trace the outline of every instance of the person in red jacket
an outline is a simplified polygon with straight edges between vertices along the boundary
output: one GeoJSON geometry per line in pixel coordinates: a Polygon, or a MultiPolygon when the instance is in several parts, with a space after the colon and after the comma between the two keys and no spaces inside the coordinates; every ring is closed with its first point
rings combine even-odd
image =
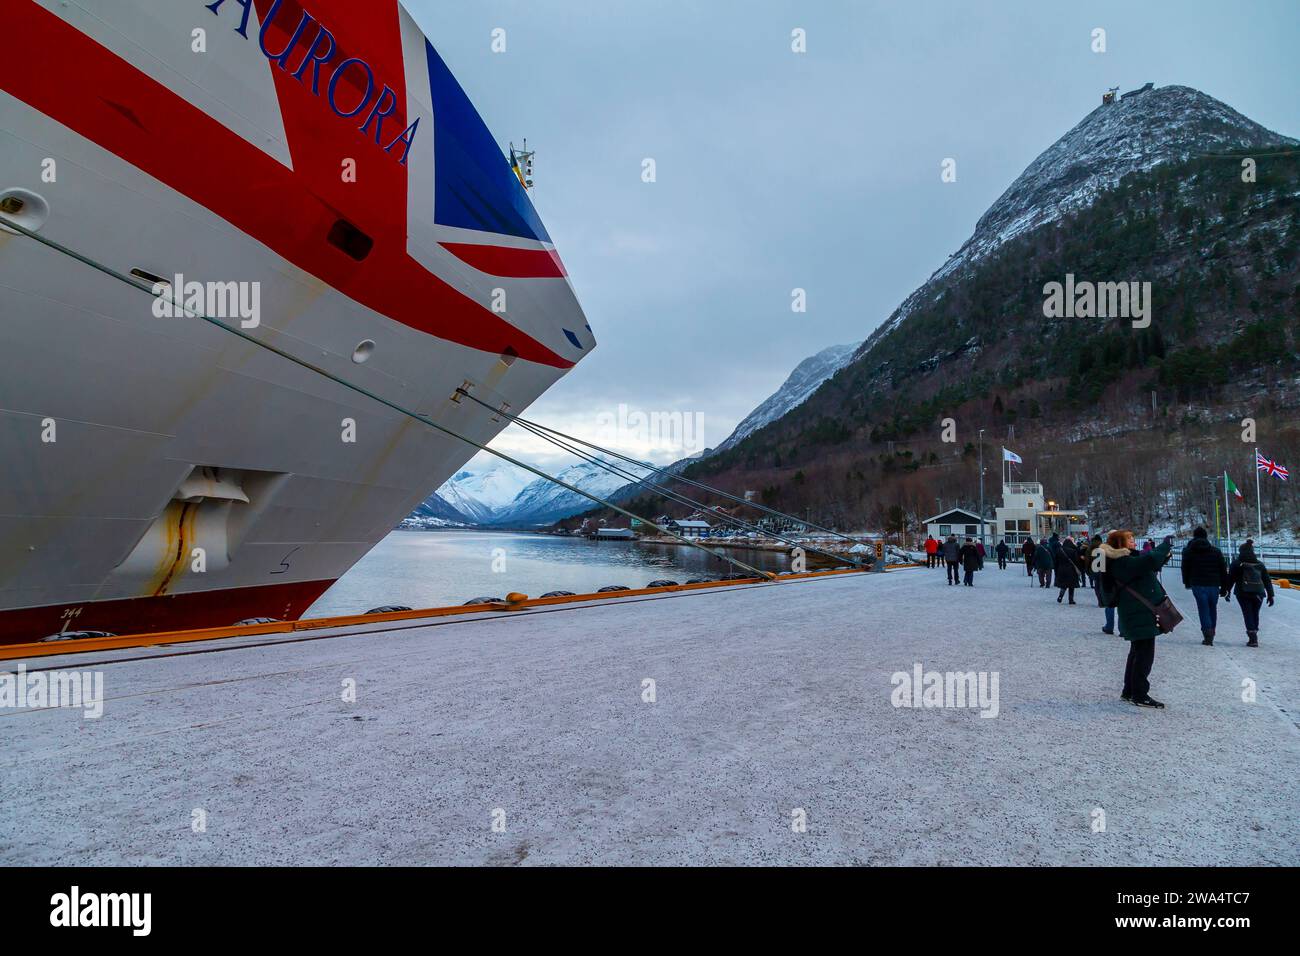
{"type": "Polygon", "coordinates": [[[928,536],[924,544],[924,549],[927,556],[927,567],[934,567],[936,563],[936,557],[939,545],[938,541],[931,536],[928,536]]]}

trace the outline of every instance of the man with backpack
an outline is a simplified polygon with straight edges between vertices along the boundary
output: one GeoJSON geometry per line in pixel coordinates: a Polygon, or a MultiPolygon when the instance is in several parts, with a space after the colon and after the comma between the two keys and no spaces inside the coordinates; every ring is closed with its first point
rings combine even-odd
{"type": "Polygon", "coordinates": [[[960,585],[959,564],[960,547],[954,534],[950,534],[942,547],[942,553],[946,567],[948,585],[960,585]]]}
{"type": "Polygon", "coordinates": [[[1055,560],[1047,539],[1042,539],[1034,553],[1034,567],[1038,574],[1040,588],[1050,588],[1052,583],[1052,575],[1055,565],[1055,560]]]}
{"type": "Polygon", "coordinates": [[[1184,586],[1192,591],[1197,607],[1203,638],[1203,645],[1212,647],[1217,625],[1217,604],[1228,583],[1228,568],[1222,552],[1208,541],[1208,533],[1204,527],[1194,529],[1192,541],[1184,547],[1181,557],[1181,575],[1184,586]]]}
{"type": "Polygon", "coordinates": [[[1228,573],[1227,583],[1221,592],[1226,601],[1235,590],[1248,638],[1247,647],[1258,647],[1259,614],[1266,595],[1268,607],[1274,605],[1274,595],[1270,577],[1264,565],[1256,558],[1252,540],[1248,539],[1241,548],[1228,573]]]}

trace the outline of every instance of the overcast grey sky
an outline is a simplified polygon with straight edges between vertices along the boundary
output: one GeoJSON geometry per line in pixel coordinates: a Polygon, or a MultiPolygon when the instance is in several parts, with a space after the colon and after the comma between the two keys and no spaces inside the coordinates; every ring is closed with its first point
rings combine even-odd
{"type": "MultiPolygon", "coordinates": [[[[1029,0],[875,2],[754,0],[404,0],[502,143],[526,137],[537,152],[534,202],[559,249],[600,345],[531,409],[532,418],[595,437],[598,414],[614,415],[620,402],[646,411],[703,413],[705,444],[715,445],[804,358],[829,345],[861,340],[969,236],[979,216],[1035,157],[1095,107],[1107,86],[1128,90],[1147,82],[1195,86],[1275,131],[1300,136],[1299,1],[1064,2],[1029,0]],[[791,289],[807,289],[807,313],[791,313],[791,289]],[[941,183],[940,162],[957,159],[957,183],[941,183]],[[791,52],[791,30],[806,30],[807,53],[791,52]],[[491,31],[506,30],[506,53],[491,52],[491,31]],[[1094,54],[1091,33],[1104,27],[1108,51],[1094,54]],[[657,182],[642,182],[642,160],[656,160],[657,182]]],[[[559,460],[508,434],[498,444],[553,467],[559,460]]]]}

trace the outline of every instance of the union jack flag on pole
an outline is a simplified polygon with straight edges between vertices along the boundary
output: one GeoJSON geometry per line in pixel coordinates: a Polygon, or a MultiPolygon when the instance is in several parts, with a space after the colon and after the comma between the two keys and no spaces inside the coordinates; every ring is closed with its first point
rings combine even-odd
{"type": "Polygon", "coordinates": [[[1273,461],[1266,458],[1256,450],[1256,459],[1257,471],[1265,473],[1278,478],[1283,481],[1287,481],[1289,477],[1289,471],[1283,466],[1273,461]]]}

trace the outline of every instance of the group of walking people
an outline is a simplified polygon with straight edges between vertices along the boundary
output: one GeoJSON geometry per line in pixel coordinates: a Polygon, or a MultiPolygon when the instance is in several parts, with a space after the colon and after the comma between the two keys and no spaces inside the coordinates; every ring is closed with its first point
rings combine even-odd
{"type": "MultiPolygon", "coordinates": [[[[1042,589],[1057,588],[1057,602],[1075,605],[1075,591],[1085,585],[1094,591],[1098,606],[1105,610],[1104,634],[1116,634],[1116,624],[1129,646],[1121,698],[1141,707],[1164,708],[1164,704],[1149,695],[1156,635],[1170,632],[1181,619],[1164,589],[1161,574],[1173,551],[1173,536],[1168,536],[1158,545],[1150,538],[1139,548],[1133,531],[1119,528],[1105,535],[1060,538],[1057,533],[1036,542],[1028,538],[1021,546],[1028,578],[1042,589]]],[[[1181,580],[1196,602],[1204,646],[1214,646],[1219,598],[1230,602],[1235,595],[1243,617],[1249,647],[1258,647],[1261,608],[1275,604],[1271,575],[1255,553],[1253,540],[1246,540],[1229,566],[1221,550],[1210,542],[1205,528],[1197,527],[1181,555],[1181,580]]],[[[966,568],[966,584],[970,585],[974,570],[983,569],[983,546],[969,538],[960,547],[952,534],[944,542],[926,538],[927,565],[947,564],[949,584],[956,583],[956,565],[966,568]]],[[[1010,547],[1003,538],[995,548],[1000,569],[1006,569],[1010,547]]]]}
{"type": "Polygon", "coordinates": [[[1044,538],[1035,544],[1032,538],[1027,538],[1021,547],[1027,574],[1032,579],[1036,574],[1040,588],[1049,589],[1055,586],[1058,590],[1058,603],[1062,603],[1068,594],[1068,604],[1076,604],[1074,591],[1086,581],[1091,587],[1093,578],[1092,559],[1101,538],[1089,542],[1085,534],[1079,541],[1069,535],[1062,541],[1058,533],[1054,533],[1048,538],[1044,538]]]}
{"type": "Polygon", "coordinates": [[[973,588],[974,573],[982,569],[986,552],[983,543],[975,541],[972,537],[966,537],[964,543],[959,543],[956,534],[950,534],[943,542],[931,536],[927,537],[924,547],[927,558],[927,567],[937,567],[947,569],[947,585],[962,585],[973,588]]]}

